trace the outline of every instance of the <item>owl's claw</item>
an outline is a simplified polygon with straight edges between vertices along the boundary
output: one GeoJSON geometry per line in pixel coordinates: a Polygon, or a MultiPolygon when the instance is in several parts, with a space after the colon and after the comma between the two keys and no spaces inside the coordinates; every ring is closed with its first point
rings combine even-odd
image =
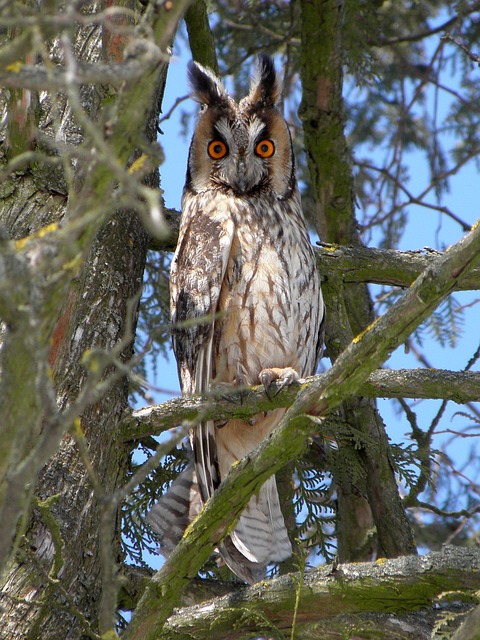
{"type": "Polygon", "coordinates": [[[268,391],[268,389],[272,382],[278,380],[280,383],[273,397],[275,397],[283,388],[299,381],[301,376],[291,367],[285,368],[271,368],[262,370],[259,375],[259,380],[262,385],[263,383],[267,397],[271,402],[272,398],[268,391]]]}

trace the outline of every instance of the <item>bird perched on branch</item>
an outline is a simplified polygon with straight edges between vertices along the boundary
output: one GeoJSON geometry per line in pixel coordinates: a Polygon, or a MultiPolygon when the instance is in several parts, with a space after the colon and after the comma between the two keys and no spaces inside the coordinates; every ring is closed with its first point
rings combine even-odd
{"type": "MultiPolygon", "coordinates": [[[[193,98],[203,105],[190,147],[179,238],[171,270],[171,305],[174,347],[183,395],[204,394],[217,384],[239,386],[262,384],[267,388],[274,379],[286,385],[315,372],[322,349],[324,308],[317,269],[301,207],[289,128],[276,106],[280,96],[280,84],[271,58],[261,55],[249,95],[236,104],[214,73],[193,62],[188,69],[193,98]]],[[[211,496],[235,462],[249,453],[272,432],[286,410],[276,409],[246,421],[234,419],[221,423],[206,421],[191,429],[190,438],[195,463],[185,471],[148,515],[153,527],[161,533],[167,553],[181,536],[187,523],[211,496]]],[[[263,578],[267,564],[280,561],[291,555],[291,546],[281,511],[275,478],[271,476],[249,502],[232,533],[219,546],[220,554],[233,572],[248,583],[263,578]]]]}

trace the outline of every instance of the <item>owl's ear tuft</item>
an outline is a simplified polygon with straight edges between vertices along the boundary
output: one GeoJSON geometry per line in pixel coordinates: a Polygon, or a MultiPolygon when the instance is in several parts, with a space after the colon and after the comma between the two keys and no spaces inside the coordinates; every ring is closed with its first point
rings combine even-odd
{"type": "Polygon", "coordinates": [[[258,61],[256,73],[253,79],[249,97],[248,95],[249,102],[253,104],[258,103],[265,107],[273,107],[277,102],[280,96],[281,90],[281,84],[275,69],[273,59],[269,56],[261,53],[258,57],[258,61]]]}
{"type": "Polygon", "coordinates": [[[188,80],[191,87],[191,97],[195,100],[203,105],[210,106],[229,99],[224,87],[219,78],[215,75],[213,71],[204,67],[198,63],[192,61],[188,65],[188,80]]]}

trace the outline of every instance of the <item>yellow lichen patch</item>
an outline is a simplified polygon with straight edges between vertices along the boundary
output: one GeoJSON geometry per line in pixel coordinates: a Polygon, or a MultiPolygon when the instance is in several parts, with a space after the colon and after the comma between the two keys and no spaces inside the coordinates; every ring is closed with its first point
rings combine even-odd
{"type": "Polygon", "coordinates": [[[365,334],[369,332],[375,325],[378,322],[380,318],[377,318],[361,332],[356,336],[353,338],[352,342],[356,344],[362,340],[365,334]]]}
{"type": "Polygon", "coordinates": [[[18,61],[12,63],[7,65],[5,68],[6,71],[14,73],[19,73],[19,72],[23,66],[24,66],[22,62],[18,61]]]}
{"type": "Polygon", "coordinates": [[[120,638],[119,637],[116,632],[112,629],[110,629],[102,634],[101,639],[104,640],[117,640],[120,638]]]}
{"type": "Polygon", "coordinates": [[[22,249],[26,245],[29,240],[42,237],[50,233],[57,231],[59,227],[58,223],[52,223],[41,228],[36,232],[28,236],[26,236],[15,241],[15,246],[16,244],[17,249],[22,249]]]}
{"type": "Polygon", "coordinates": [[[134,174],[141,171],[144,167],[148,159],[148,157],[146,154],[142,154],[140,157],[135,160],[129,168],[128,171],[130,174],[134,174]]]}
{"type": "Polygon", "coordinates": [[[98,351],[91,349],[86,349],[83,354],[80,361],[83,367],[92,373],[98,373],[101,369],[102,363],[98,351]]]}
{"type": "Polygon", "coordinates": [[[79,267],[81,263],[81,259],[80,255],[75,256],[72,260],[66,262],[62,267],[64,271],[76,271],[79,267]]]}
{"type": "Polygon", "coordinates": [[[82,428],[81,419],[78,417],[74,419],[73,424],[74,433],[79,437],[81,438],[85,435],[82,428]]]}
{"type": "Polygon", "coordinates": [[[192,521],[186,528],[184,532],[183,537],[184,538],[188,537],[192,529],[196,522],[203,512],[205,508],[205,504],[203,504],[201,509],[199,513],[195,517],[192,521]]]}
{"type": "Polygon", "coordinates": [[[384,565],[387,561],[387,559],[385,558],[378,558],[375,562],[375,564],[380,565],[384,565]]]}

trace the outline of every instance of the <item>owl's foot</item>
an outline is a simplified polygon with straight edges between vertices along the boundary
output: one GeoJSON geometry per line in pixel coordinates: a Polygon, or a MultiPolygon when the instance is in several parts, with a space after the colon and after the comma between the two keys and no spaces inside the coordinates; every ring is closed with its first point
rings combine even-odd
{"type": "Polygon", "coordinates": [[[276,396],[283,388],[299,381],[301,376],[291,367],[286,368],[271,368],[262,370],[259,375],[259,381],[264,386],[267,397],[271,400],[271,398],[268,392],[268,388],[273,381],[279,381],[280,383],[275,394],[276,396]]]}

